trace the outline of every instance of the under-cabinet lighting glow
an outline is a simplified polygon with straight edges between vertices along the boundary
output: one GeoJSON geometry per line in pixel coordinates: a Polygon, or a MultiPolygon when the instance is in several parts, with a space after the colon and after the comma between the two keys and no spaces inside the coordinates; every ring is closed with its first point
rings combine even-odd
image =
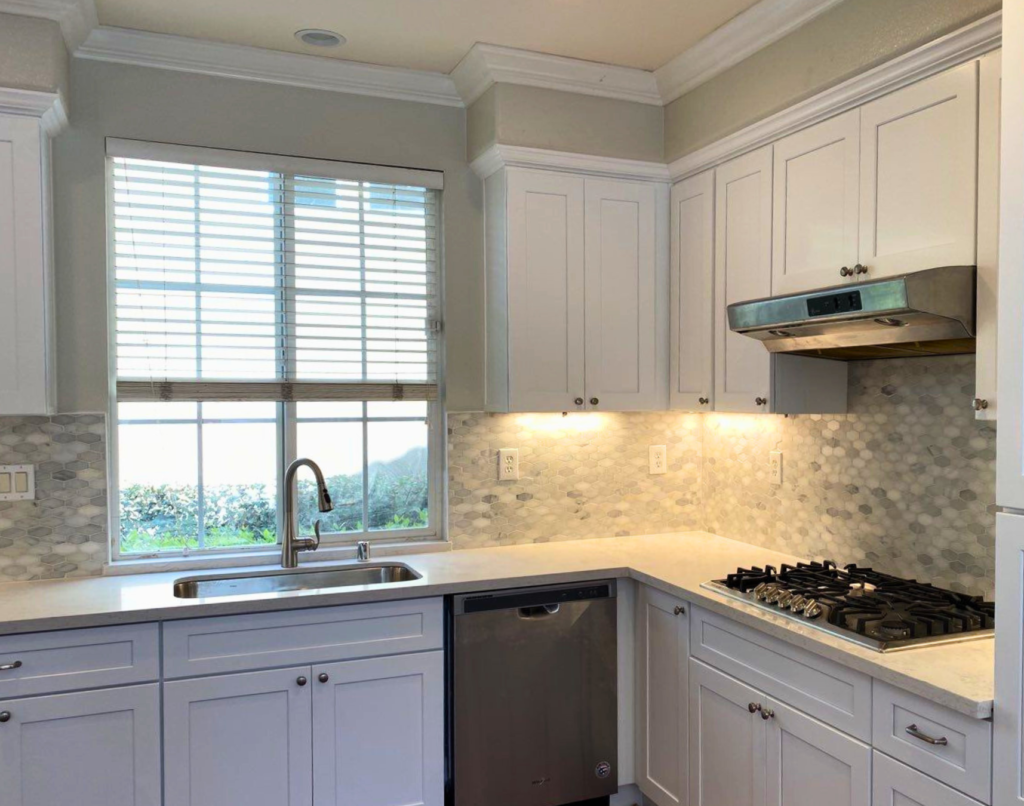
{"type": "Polygon", "coordinates": [[[597,412],[570,412],[568,413],[534,413],[517,415],[517,424],[521,427],[528,430],[547,433],[581,433],[597,431],[605,426],[607,419],[605,414],[597,412]]]}

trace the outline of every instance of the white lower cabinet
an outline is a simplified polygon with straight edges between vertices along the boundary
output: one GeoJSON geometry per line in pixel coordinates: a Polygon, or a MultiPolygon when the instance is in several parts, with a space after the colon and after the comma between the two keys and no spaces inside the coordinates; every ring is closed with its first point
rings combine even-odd
{"type": "Polygon", "coordinates": [[[871,806],[871,747],[699,661],[690,660],[690,788],[691,806],[810,806],[828,802],[831,806],[871,806]]]}
{"type": "Polygon", "coordinates": [[[166,789],[165,806],[309,806],[312,800],[311,695],[309,666],[168,682],[164,688],[164,730],[166,789]]]}
{"type": "Polygon", "coordinates": [[[682,601],[649,587],[641,586],[638,598],[636,644],[637,677],[639,681],[636,713],[637,723],[637,784],[643,793],[660,806],[678,806],[687,802],[688,732],[688,664],[689,628],[685,605],[682,601]]]}
{"type": "Polygon", "coordinates": [[[441,806],[444,802],[444,748],[443,651],[352,661],[313,667],[313,789],[315,806],[441,806]]]}
{"type": "Polygon", "coordinates": [[[160,806],[161,798],[159,684],[146,685],[0,701],[0,802],[5,806],[160,806]]]}
{"type": "Polygon", "coordinates": [[[873,806],[980,806],[979,802],[957,791],[914,769],[875,751],[873,755],[873,806]]]}

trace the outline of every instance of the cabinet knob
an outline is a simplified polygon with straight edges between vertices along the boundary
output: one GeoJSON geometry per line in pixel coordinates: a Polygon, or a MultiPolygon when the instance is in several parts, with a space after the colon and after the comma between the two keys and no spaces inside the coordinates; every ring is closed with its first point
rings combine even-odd
{"type": "Polygon", "coordinates": [[[327,683],[329,680],[329,675],[326,673],[323,673],[319,674],[318,679],[320,683],[327,683]]]}
{"type": "Polygon", "coordinates": [[[838,271],[842,277],[846,277],[853,276],[854,270],[848,267],[844,266],[838,271]]]}
{"type": "Polygon", "coordinates": [[[7,711],[2,711],[4,712],[0,712],[0,723],[4,723],[9,722],[12,716],[11,712],[7,711]]]}
{"type": "Polygon", "coordinates": [[[764,397],[755,397],[755,404],[760,407],[765,405],[768,403],[768,399],[764,397]]]}
{"type": "Polygon", "coordinates": [[[306,685],[308,681],[306,677],[304,676],[299,676],[296,681],[298,686],[302,687],[306,685]]]}
{"type": "Polygon", "coordinates": [[[674,615],[678,616],[685,614],[685,607],[676,605],[673,610],[674,615]]]}
{"type": "Polygon", "coordinates": [[[761,708],[761,715],[763,720],[768,720],[774,718],[775,714],[773,710],[769,708],[761,708]]]}
{"type": "Polygon", "coordinates": [[[698,401],[700,405],[708,405],[709,401],[709,398],[705,397],[700,397],[699,396],[698,401]]]}
{"type": "Polygon", "coordinates": [[[989,401],[986,399],[974,398],[972,404],[974,410],[977,411],[986,410],[989,406],[989,401]]]}
{"type": "Polygon", "coordinates": [[[596,397],[594,397],[590,399],[590,404],[595,406],[599,404],[599,399],[596,397]]]}
{"type": "Polygon", "coordinates": [[[582,406],[584,403],[584,399],[581,397],[576,397],[574,400],[574,404],[578,406],[582,406]]]}
{"type": "Polygon", "coordinates": [[[854,266],[853,273],[858,276],[863,274],[867,274],[869,271],[868,267],[858,263],[854,266]]]}
{"type": "Polygon", "coordinates": [[[761,705],[756,703],[752,702],[748,704],[748,709],[751,714],[755,713],[761,709],[761,705]]]}

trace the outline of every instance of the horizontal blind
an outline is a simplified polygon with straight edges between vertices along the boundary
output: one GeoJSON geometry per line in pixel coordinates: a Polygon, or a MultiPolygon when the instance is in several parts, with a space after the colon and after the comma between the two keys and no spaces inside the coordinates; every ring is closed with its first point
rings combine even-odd
{"type": "Polygon", "coordinates": [[[112,231],[118,394],[122,400],[249,400],[432,399],[437,395],[439,298],[437,190],[420,187],[124,157],[111,157],[112,231]]]}

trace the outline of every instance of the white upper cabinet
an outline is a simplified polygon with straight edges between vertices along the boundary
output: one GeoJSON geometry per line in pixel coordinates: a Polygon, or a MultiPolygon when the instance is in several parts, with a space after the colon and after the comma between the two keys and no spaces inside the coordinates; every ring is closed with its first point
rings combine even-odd
{"type": "Polygon", "coordinates": [[[977,223],[976,370],[975,409],[977,419],[996,420],[998,411],[997,386],[998,299],[999,281],[999,210],[1000,134],[1001,50],[983,56],[979,63],[978,188],[977,223]]]}
{"type": "Polygon", "coordinates": [[[772,229],[772,147],[768,146],[720,166],[716,172],[715,259],[715,311],[723,322],[715,327],[715,409],[737,412],[767,412],[771,377],[771,356],[759,341],[733,332],[729,329],[726,314],[727,306],[733,303],[770,296],[771,292],[772,229]]]}
{"type": "Polygon", "coordinates": [[[785,138],[774,145],[774,175],[772,295],[794,293],[837,284],[857,276],[860,163],[860,111],[853,110],[785,138]]]}
{"type": "Polygon", "coordinates": [[[567,411],[582,407],[574,401],[585,397],[584,334],[584,180],[579,176],[535,171],[509,171],[507,176],[508,232],[507,255],[508,339],[508,409],[514,411],[567,411]]]}
{"type": "Polygon", "coordinates": [[[617,411],[652,409],[658,405],[658,378],[657,370],[658,328],[651,325],[662,319],[657,314],[659,280],[656,269],[656,210],[665,208],[656,204],[656,192],[664,190],[651,184],[587,178],[585,187],[585,380],[588,407],[617,411]]]}
{"type": "Polygon", "coordinates": [[[715,186],[714,171],[708,171],[673,185],[671,196],[671,285],[670,400],[671,408],[696,411],[707,411],[713,408],[714,374],[714,244],[715,186]]]}
{"type": "Polygon", "coordinates": [[[495,411],[653,410],[668,407],[668,267],[667,186],[655,183],[585,177],[581,175],[513,168],[500,170],[486,179],[487,224],[488,332],[487,409],[495,411]]]}
{"type": "Polygon", "coordinates": [[[39,119],[33,117],[0,115],[0,345],[0,415],[51,414],[55,408],[55,388],[53,342],[49,167],[49,141],[39,119]]]}
{"type": "Polygon", "coordinates": [[[946,265],[976,265],[976,241],[978,89],[978,61],[974,61],[922,81],[861,107],[861,201],[860,262],[869,268],[868,280],[946,265]]]}

